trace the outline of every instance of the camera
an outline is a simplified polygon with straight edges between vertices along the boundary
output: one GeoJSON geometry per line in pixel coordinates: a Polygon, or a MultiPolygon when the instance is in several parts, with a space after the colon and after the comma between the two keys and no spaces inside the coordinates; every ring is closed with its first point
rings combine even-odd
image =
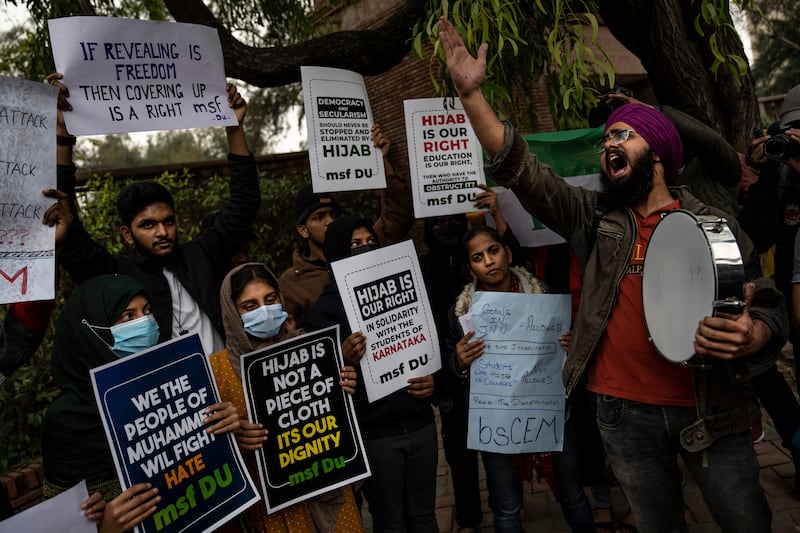
{"type": "Polygon", "coordinates": [[[795,143],[785,134],[789,127],[781,129],[780,133],[776,134],[771,137],[764,143],[763,148],[764,154],[767,159],[778,161],[794,157],[800,156],[800,144],[795,143]]]}
{"type": "Polygon", "coordinates": [[[627,87],[620,85],[616,85],[598,98],[598,103],[596,107],[590,111],[588,119],[591,127],[596,127],[604,124],[613,111],[625,103],[617,100],[609,100],[608,96],[614,94],[622,94],[629,97],[633,97],[633,92],[627,87]]]}

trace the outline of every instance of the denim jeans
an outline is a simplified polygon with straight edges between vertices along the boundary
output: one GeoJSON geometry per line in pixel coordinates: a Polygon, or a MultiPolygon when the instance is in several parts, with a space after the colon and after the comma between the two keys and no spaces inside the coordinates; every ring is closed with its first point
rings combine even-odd
{"type": "Polygon", "coordinates": [[[373,530],[377,533],[438,533],[439,529],[436,521],[435,510],[438,451],[435,423],[431,423],[417,430],[393,436],[365,441],[365,446],[372,473],[371,477],[365,481],[363,491],[368,502],[373,521],[373,530]]]}
{"type": "Polygon", "coordinates": [[[564,426],[563,451],[552,454],[555,479],[557,487],[557,498],[566,521],[573,533],[595,533],[592,508],[585,491],[580,467],[579,446],[574,426],[571,419],[567,419],[564,426]]]}
{"type": "Polygon", "coordinates": [[[697,484],[714,519],[720,528],[727,533],[758,533],[771,531],[771,512],[759,481],[759,468],[753,448],[750,432],[734,434],[719,438],[710,447],[698,452],[688,452],[680,446],[680,431],[697,420],[696,408],[690,407],[671,407],[655,406],[605,395],[597,395],[597,421],[610,463],[636,517],[638,530],[643,533],[660,532],[684,532],[688,530],[684,518],[684,502],[677,456],[681,456],[697,484]]]}
{"type": "Polygon", "coordinates": [[[522,532],[521,513],[523,498],[522,480],[518,467],[511,462],[512,455],[494,453],[482,451],[481,455],[486,473],[486,481],[489,494],[489,502],[494,518],[494,529],[496,533],[518,533],[522,532]]]}

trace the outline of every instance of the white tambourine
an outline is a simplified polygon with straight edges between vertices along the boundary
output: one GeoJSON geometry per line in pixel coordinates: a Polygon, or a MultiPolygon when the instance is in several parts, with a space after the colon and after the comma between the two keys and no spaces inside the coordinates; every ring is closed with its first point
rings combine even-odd
{"type": "Polygon", "coordinates": [[[644,316],[651,340],[659,353],[671,362],[685,363],[695,355],[693,343],[698,324],[703,318],[721,312],[734,314],[742,312],[744,306],[743,297],[744,270],[739,247],[725,219],[715,216],[696,215],[684,210],[676,210],[666,214],[654,229],[646,251],[642,274],[643,278],[642,292],[644,316]]]}

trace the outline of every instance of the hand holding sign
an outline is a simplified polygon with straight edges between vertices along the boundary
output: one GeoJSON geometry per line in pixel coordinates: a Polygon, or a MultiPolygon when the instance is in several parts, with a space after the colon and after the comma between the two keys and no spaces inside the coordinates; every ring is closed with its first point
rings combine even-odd
{"type": "MultiPolygon", "coordinates": [[[[98,529],[98,533],[120,533],[129,531],[141,523],[155,512],[156,506],[161,500],[157,488],[152,488],[151,483],[136,483],[109,502],[105,506],[98,529]]],[[[91,496],[91,500],[100,493],[96,493],[91,496]]]]}
{"type": "Polygon", "coordinates": [[[240,420],[237,408],[230,402],[217,402],[207,407],[203,412],[209,416],[203,419],[203,425],[214,424],[210,427],[206,428],[206,432],[216,435],[220,435],[238,430],[240,424],[240,420]]]}
{"type": "Polygon", "coordinates": [[[456,357],[459,370],[463,370],[469,367],[472,363],[474,361],[483,354],[484,348],[484,341],[479,338],[474,341],[470,342],[475,333],[474,331],[470,330],[460,339],[456,345],[456,357]]]}
{"type": "Polygon", "coordinates": [[[240,447],[245,450],[256,450],[261,448],[268,437],[268,430],[264,429],[262,424],[250,422],[248,419],[241,419],[239,429],[235,432],[236,439],[240,447]]]}

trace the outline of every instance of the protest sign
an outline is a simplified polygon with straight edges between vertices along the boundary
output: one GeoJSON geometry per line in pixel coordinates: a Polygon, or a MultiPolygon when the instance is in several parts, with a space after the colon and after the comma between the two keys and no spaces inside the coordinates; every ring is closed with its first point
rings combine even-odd
{"type": "Polygon", "coordinates": [[[85,479],[73,487],[57,495],[0,522],[0,533],[39,532],[80,533],[98,533],[97,524],[87,518],[80,506],[89,496],[85,479]]]}
{"type": "Polygon", "coordinates": [[[352,331],[360,331],[366,336],[367,350],[361,361],[361,367],[368,398],[372,402],[407,386],[409,378],[430,375],[442,367],[436,328],[413,242],[409,240],[334,262],[331,266],[352,331]]]}
{"type": "Polygon", "coordinates": [[[42,189],[56,189],[55,140],[57,89],[44,84],[0,76],[0,146],[2,156],[0,163],[0,262],[0,303],[53,299],[55,290],[54,229],[42,224],[42,217],[54,200],[42,196],[42,189]]]}
{"type": "MultiPolygon", "coordinates": [[[[593,146],[604,134],[604,126],[592,129],[582,129],[524,135],[531,153],[535,153],[541,162],[550,166],[570,184],[593,190],[599,190],[601,186],[599,177],[600,165],[599,157],[593,146]]],[[[498,199],[498,206],[515,236],[523,247],[536,247],[566,242],[563,238],[545,226],[535,218],[535,213],[528,213],[511,190],[504,187],[494,186],[498,199]]]]}
{"type": "Polygon", "coordinates": [[[552,294],[526,294],[495,292],[475,292],[472,306],[472,321],[476,337],[484,340],[484,354],[470,365],[470,381],[468,435],[468,448],[499,453],[512,454],[562,450],[565,401],[565,390],[561,377],[565,353],[558,340],[559,336],[570,328],[570,295],[552,294]]]}
{"type": "Polygon", "coordinates": [[[216,385],[197,334],[177,338],[145,351],[93,369],[91,373],[96,399],[123,490],[138,482],[149,482],[158,489],[161,500],[154,515],[137,527],[138,532],[211,531],[259,500],[256,488],[247,471],[232,433],[218,436],[206,432],[202,420],[207,416],[203,412],[206,407],[219,401],[216,385]]]}
{"type": "Polygon", "coordinates": [[[483,167],[482,149],[458,98],[429,98],[404,101],[405,116],[414,214],[418,218],[464,213],[477,210],[473,205],[476,195],[482,191],[475,186],[486,183],[483,167]]]}
{"type": "Polygon", "coordinates": [[[365,84],[362,76],[354,72],[332,68],[303,66],[301,70],[312,181],[312,187],[315,192],[329,192],[386,188],[386,180],[381,151],[375,147],[370,137],[373,119],[365,84]]]}
{"type": "Polygon", "coordinates": [[[340,369],[343,365],[337,325],[312,333],[296,337],[242,356],[241,361],[242,375],[249,419],[264,426],[270,437],[256,453],[267,509],[270,513],[369,476],[370,472],[351,398],[339,385],[340,369]]]}
{"type": "Polygon", "coordinates": [[[68,17],[48,21],[56,70],[64,75],[63,82],[70,90],[69,100],[74,110],[64,113],[68,129],[72,134],[83,135],[235,125],[237,121],[234,112],[228,105],[223,57],[217,30],[208,26],[160,21],[122,19],[102,17],[68,17]]]}

